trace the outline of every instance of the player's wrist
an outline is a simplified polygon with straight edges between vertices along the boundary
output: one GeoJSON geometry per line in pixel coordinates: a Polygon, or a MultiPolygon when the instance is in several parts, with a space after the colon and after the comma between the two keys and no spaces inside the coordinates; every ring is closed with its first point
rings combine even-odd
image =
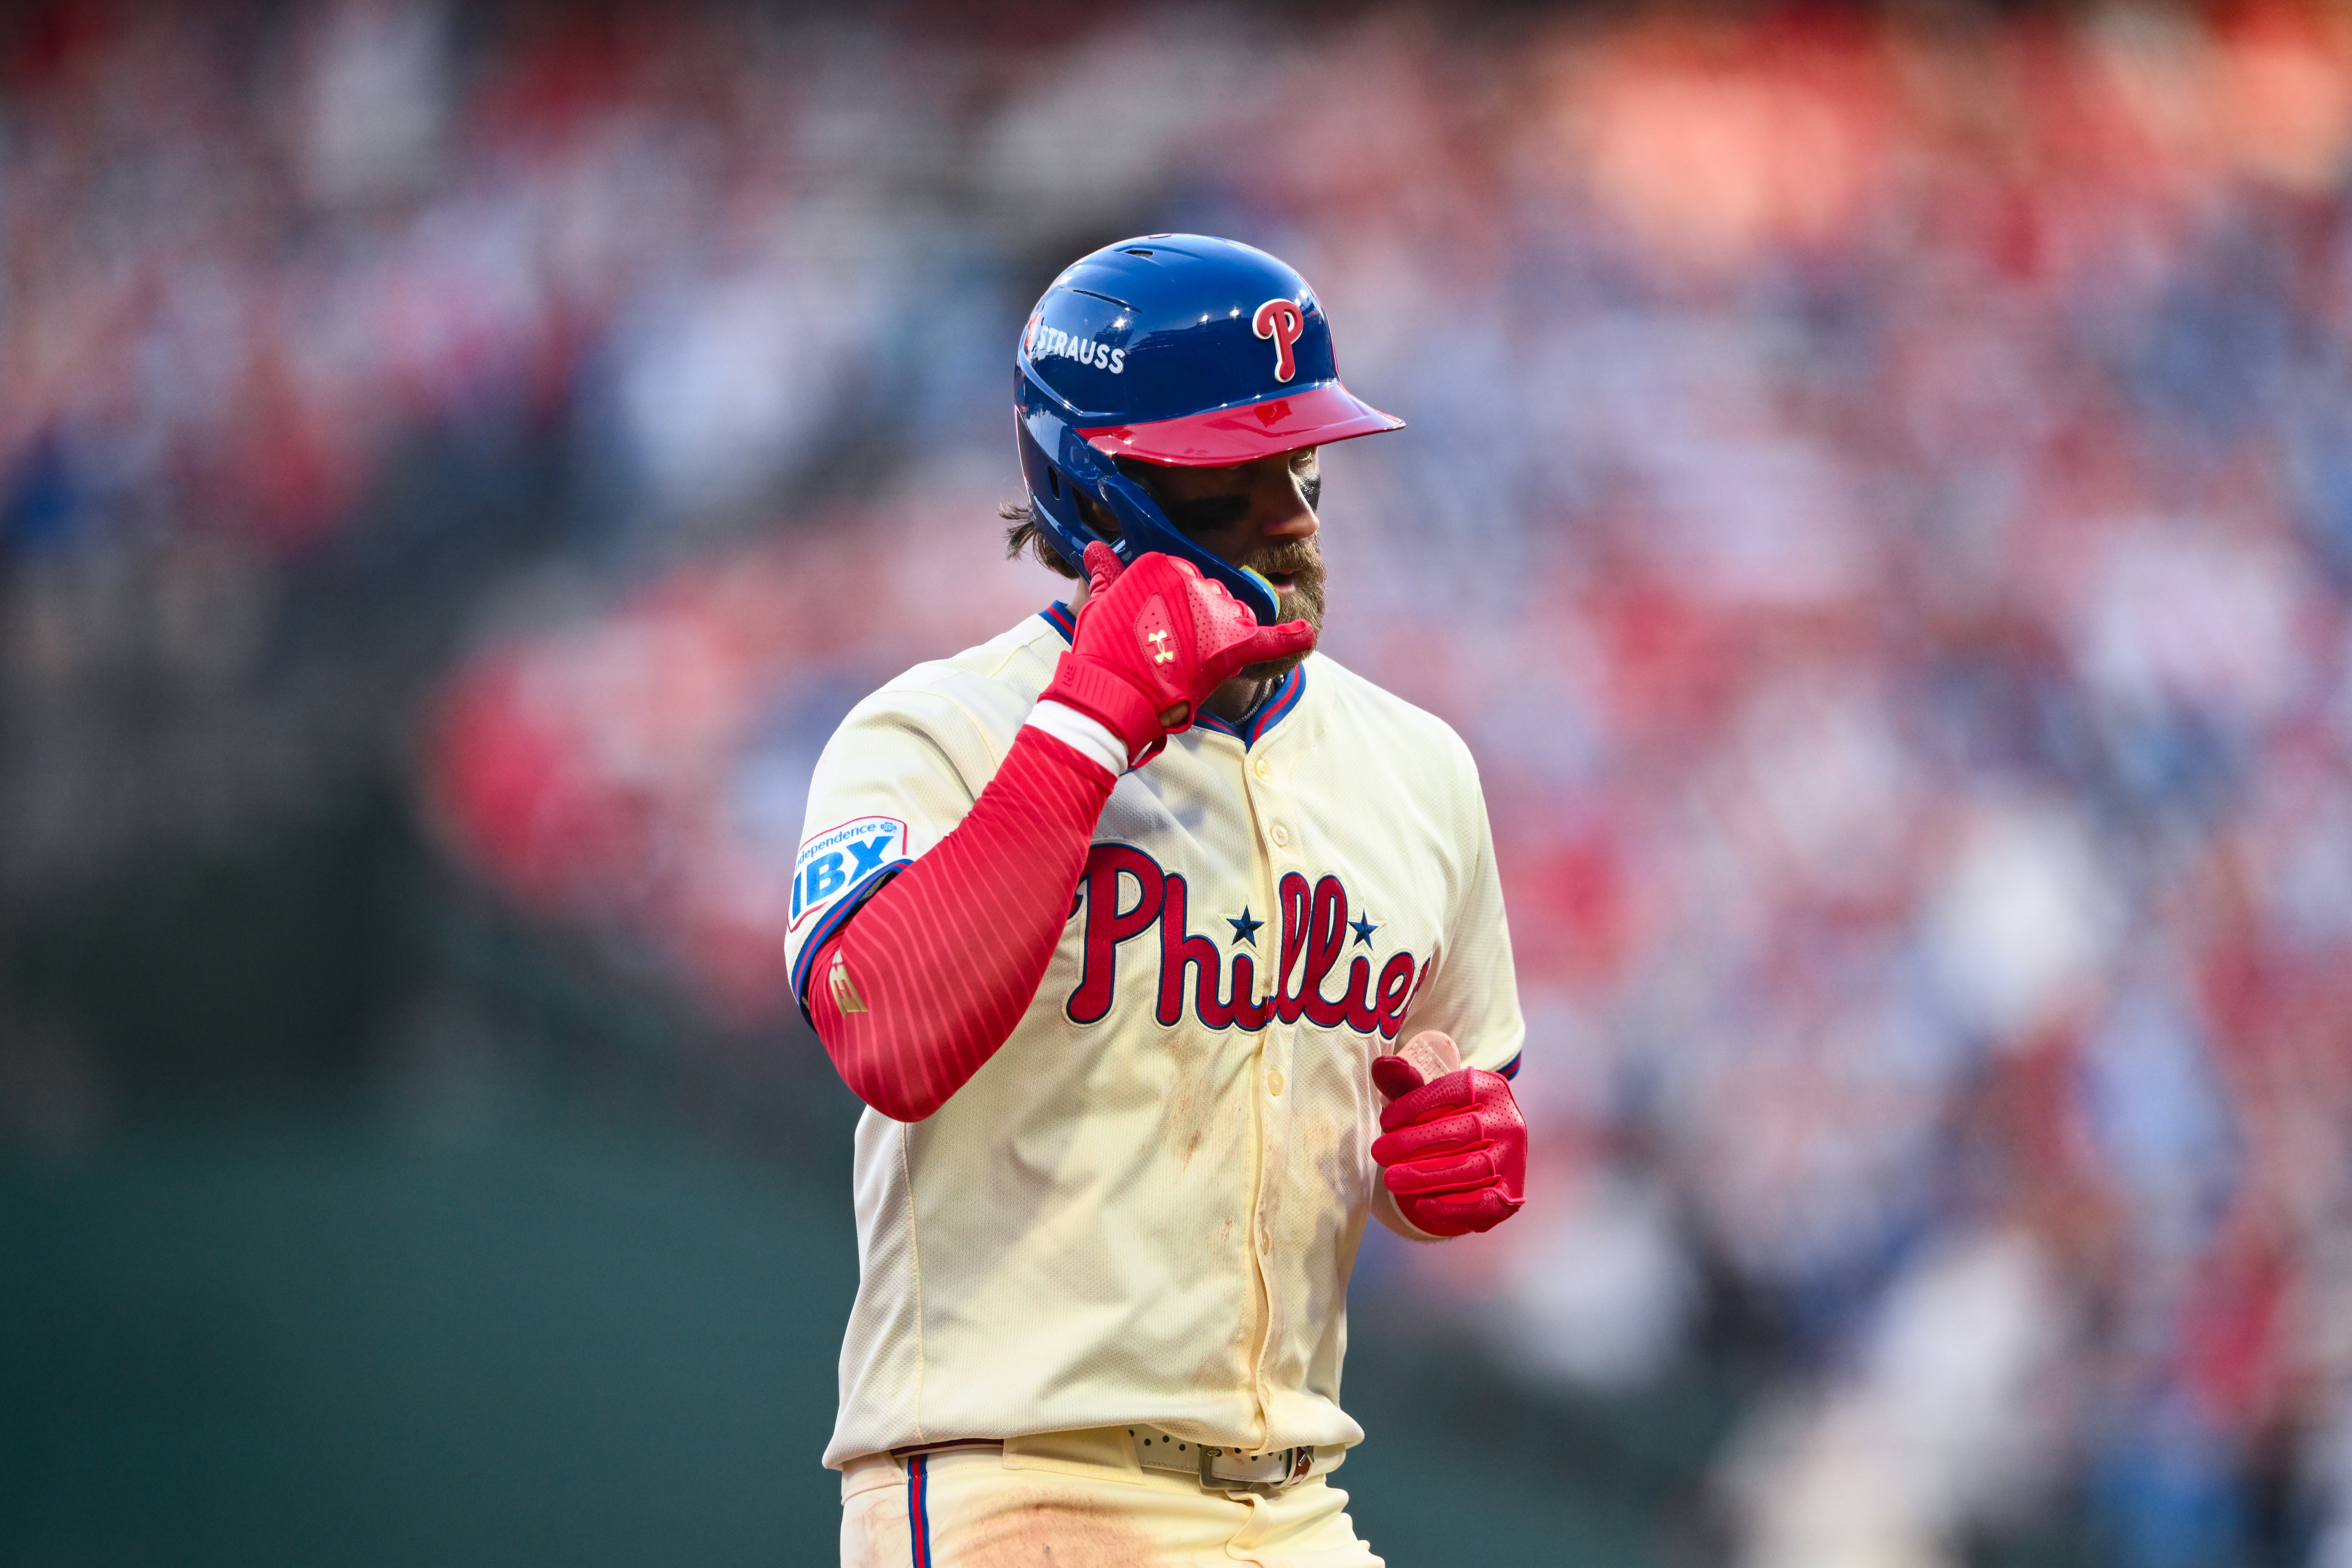
{"type": "Polygon", "coordinates": [[[1024,724],[1058,741],[1086,760],[1098,766],[1114,782],[1127,769],[1129,750],[1122,737],[1097,718],[1056,699],[1041,698],[1024,724]]]}

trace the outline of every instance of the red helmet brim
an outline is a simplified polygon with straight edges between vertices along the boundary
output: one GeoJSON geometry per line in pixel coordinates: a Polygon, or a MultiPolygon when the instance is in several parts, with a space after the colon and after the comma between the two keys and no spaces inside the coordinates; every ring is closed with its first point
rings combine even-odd
{"type": "Polygon", "coordinates": [[[1402,427],[1405,422],[1361,402],[1336,382],[1328,383],[1254,402],[1161,421],[1081,429],[1078,433],[1095,448],[1111,456],[1128,456],[1156,464],[1179,467],[1226,467],[1303,448],[1402,427]]]}

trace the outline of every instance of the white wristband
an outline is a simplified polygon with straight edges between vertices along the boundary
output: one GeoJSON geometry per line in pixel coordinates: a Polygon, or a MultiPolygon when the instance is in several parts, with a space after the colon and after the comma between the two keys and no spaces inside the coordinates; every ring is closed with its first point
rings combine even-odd
{"type": "Polygon", "coordinates": [[[1039,700],[1024,722],[1062,742],[1100,765],[1115,780],[1127,771],[1127,752],[1116,733],[1097,720],[1056,700],[1039,700]]]}

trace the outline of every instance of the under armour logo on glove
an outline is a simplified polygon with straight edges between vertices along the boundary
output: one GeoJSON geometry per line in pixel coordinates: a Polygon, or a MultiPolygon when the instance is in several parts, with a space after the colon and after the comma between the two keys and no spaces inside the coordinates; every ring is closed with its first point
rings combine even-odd
{"type": "Polygon", "coordinates": [[[1381,1113],[1382,1134],[1370,1150],[1401,1211],[1414,1226],[1431,1235],[1447,1237],[1487,1230],[1515,1214],[1523,1205],[1528,1130],[1507,1079],[1486,1069],[1459,1068],[1429,1078],[1428,1068],[1436,1061],[1459,1062],[1452,1040],[1432,1030],[1416,1037],[1401,1054],[1374,1059],[1374,1085],[1391,1099],[1381,1113]]]}
{"type": "Polygon", "coordinates": [[[1314,630],[1304,620],[1260,628],[1251,612],[1189,562],[1154,552],[1124,567],[1109,545],[1090,543],[1084,555],[1090,580],[1089,596],[1078,613],[1071,648],[1061,657],[1054,678],[1039,700],[1062,703],[1107,725],[1128,748],[1129,767],[1139,766],[1164,748],[1167,737],[1191,728],[1201,701],[1246,667],[1303,653],[1314,646],[1314,630]]]}

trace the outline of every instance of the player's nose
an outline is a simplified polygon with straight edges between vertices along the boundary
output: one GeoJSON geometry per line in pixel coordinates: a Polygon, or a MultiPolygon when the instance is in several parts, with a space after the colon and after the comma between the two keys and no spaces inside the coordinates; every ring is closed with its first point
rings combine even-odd
{"type": "Polygon", "coordinates": [[[1303,540],[1314,537],[1320,527],[1314,511],[1307,504],[1294,476],[1286,465],[1277,474],[1268,474],[1261,483],[1258,503],[1253,510],[1264,536],[1270,539],[1303,540]]]}

